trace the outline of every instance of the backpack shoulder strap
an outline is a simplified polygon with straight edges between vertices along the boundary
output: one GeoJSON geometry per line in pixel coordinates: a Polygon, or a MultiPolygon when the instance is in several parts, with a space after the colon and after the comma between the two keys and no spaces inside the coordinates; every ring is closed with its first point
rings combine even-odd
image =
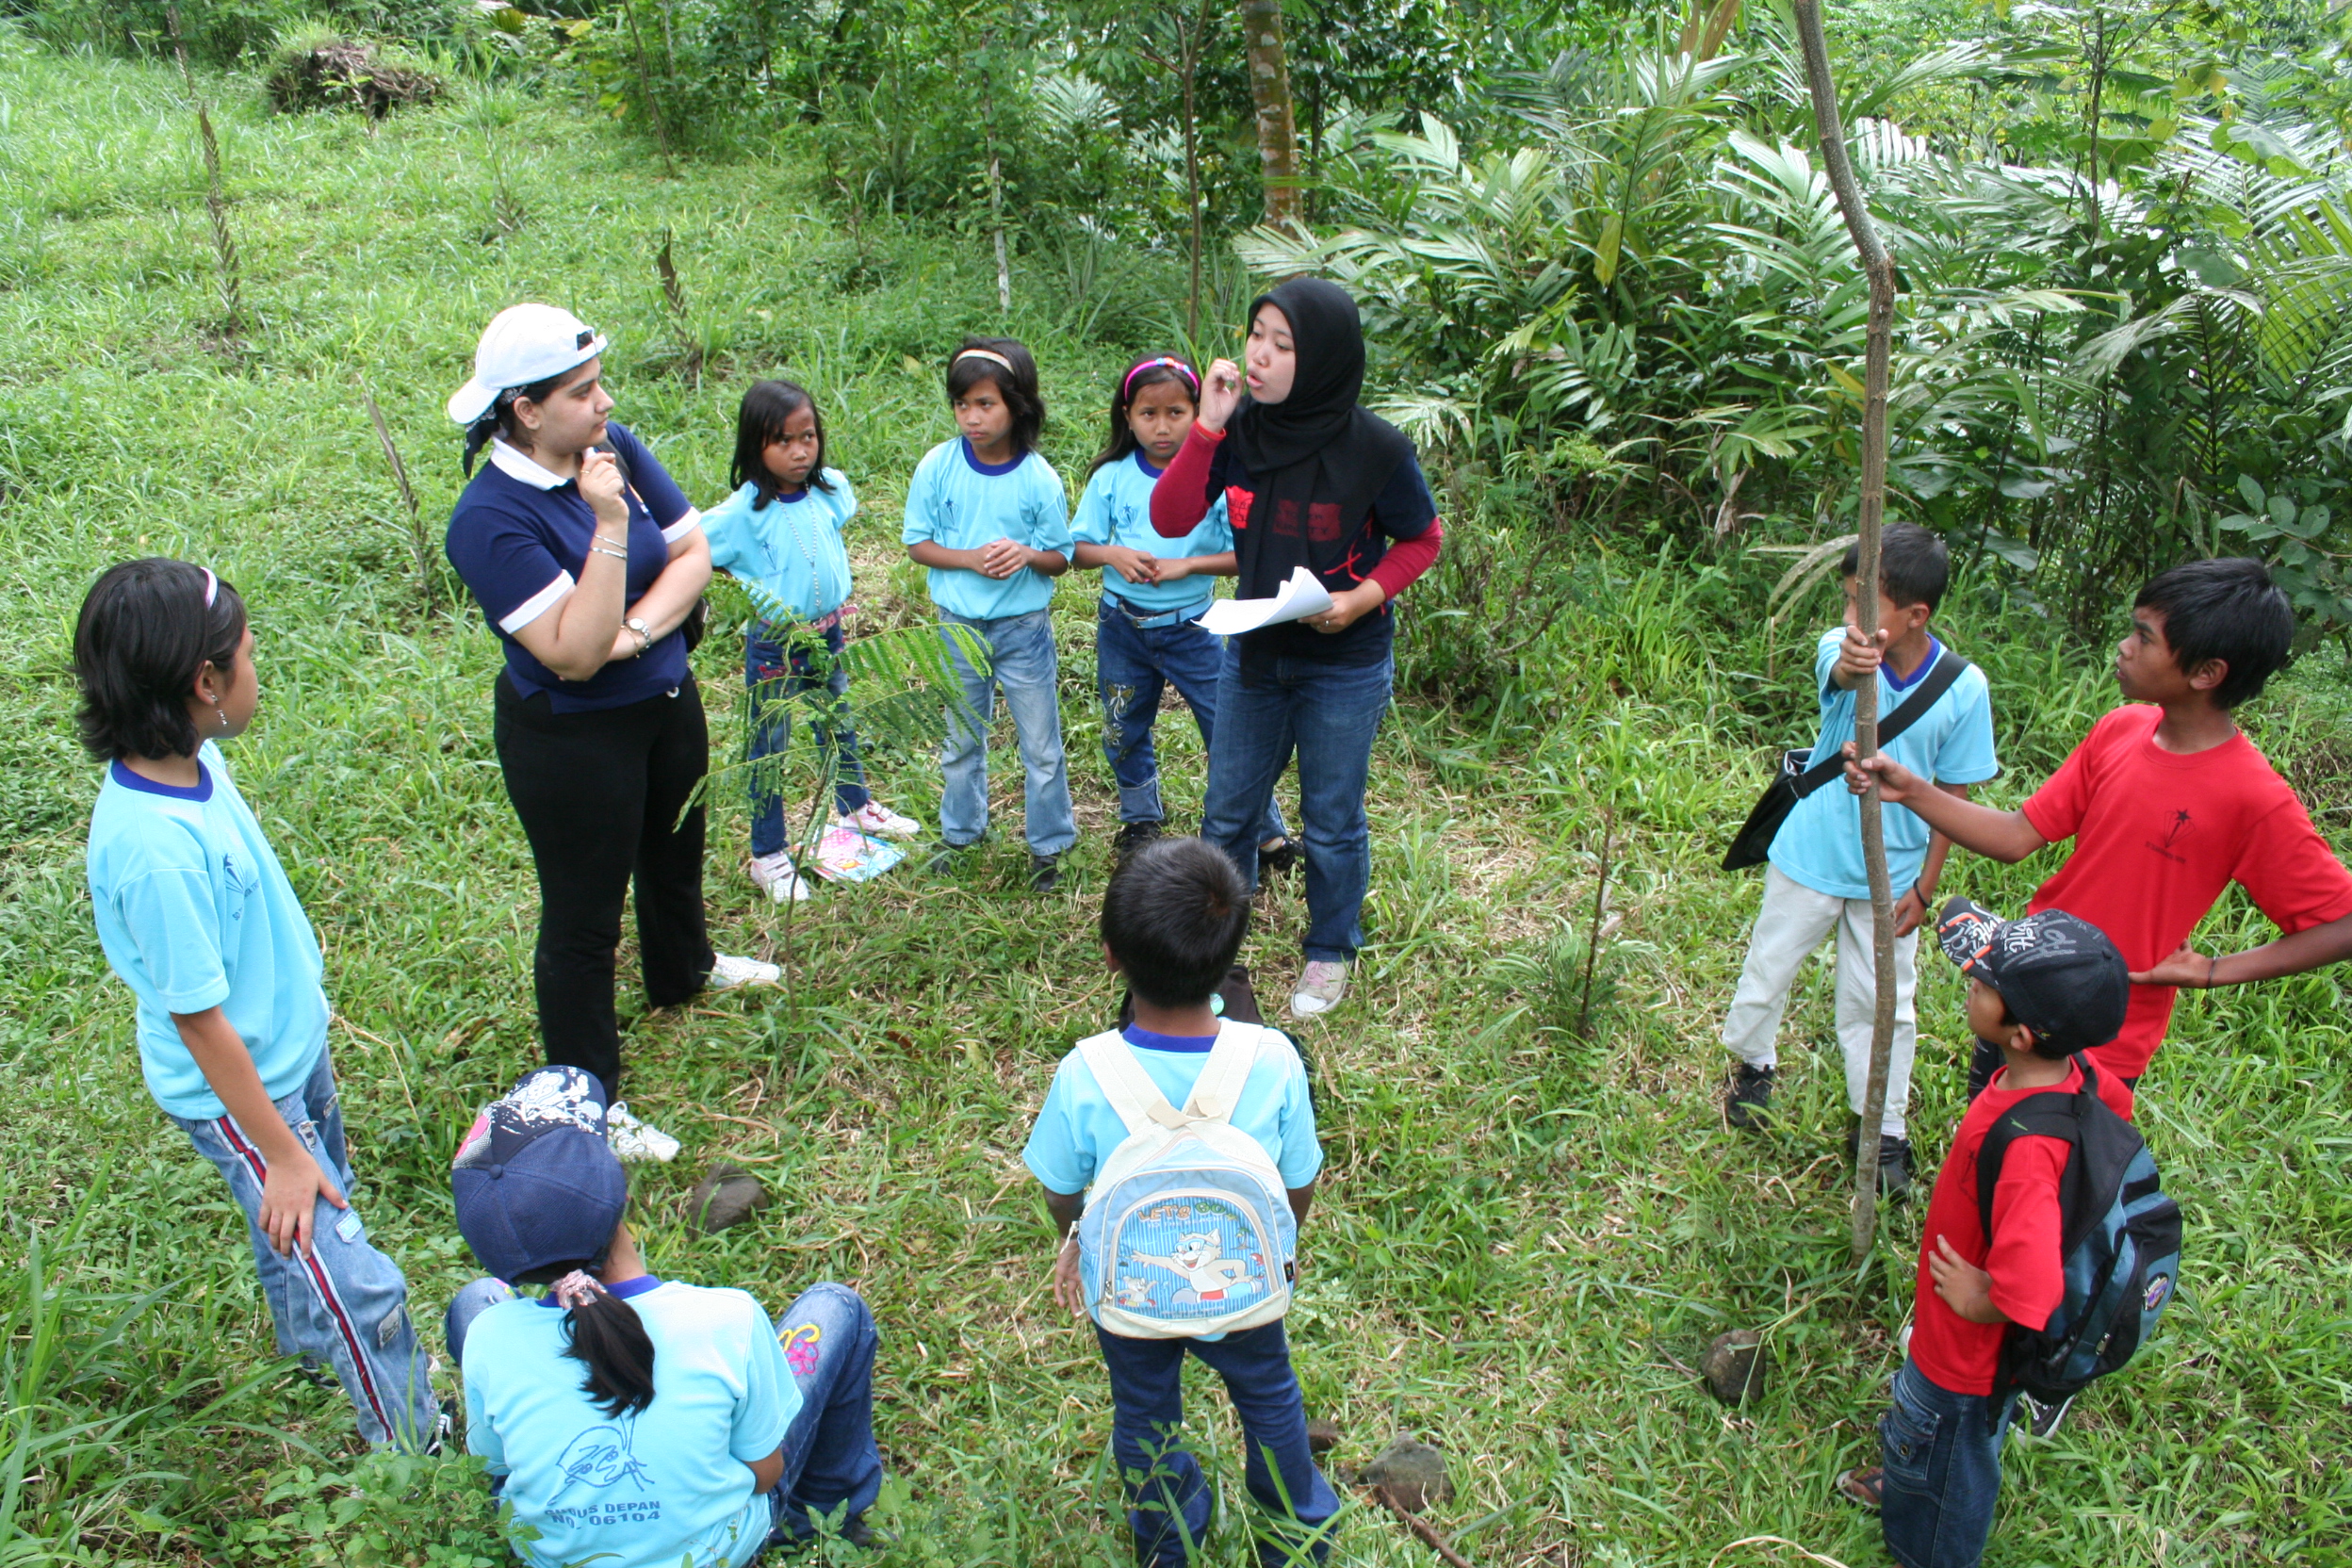
{"type": "MultiPolygon", "coordinates": [[[[1910,693],[1880,726],[1877,743],[1882,751],[1929,710],[1970,667],[1968,661],[1945,647],[1922,684],[1910,693]]],[[[1843,771],[1842,754],[1837,754],[1809,768],[1794,782],[1799,798],[1808,795],[1843,771]]]]}
{"type": "Polygon", "coordinates": [[[1083,1039],[1077,1048],[1113,1109],[1119,1115],[1131,1136],[1153,1123],[1166,1127],[1183,1126],[1187,1118],[1171,1105],[1126,1041],[1116,1033],[1105,1033],[1083,1039]]]}
{"type": "Polygon", "coordinates": [[[1268,1035],[1274,1033],[1261,1026],[1225,1020],[1184,1108],[1187,1115],[1220,1120],[1229,1120],[1268,1035]]]}
{"type": "MultiPolygon", "coordinates": [[[[2001,1114],[1986,1131],[1977,1154],[1977,1199],[1982,1230],[1989,1244],[1995,1195],[2008,1147],[2018,1137],[2032,1135],[2050,1136],[2080,1148],[2081,1127],[2077,1096],[2054,1090],[2032,1095],[2001,1114]]],[[[2070,1155],[2067,1168],[2070,1176],[2079,1163],[2070,1155]]],[[[2062,1203],[2070,1194],[2062,1188],[2062,1203]]]]}

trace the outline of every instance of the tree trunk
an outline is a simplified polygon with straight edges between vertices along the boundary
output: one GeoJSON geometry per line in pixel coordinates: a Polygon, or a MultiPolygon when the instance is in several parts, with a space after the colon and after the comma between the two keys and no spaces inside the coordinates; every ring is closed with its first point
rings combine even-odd
{"type": "MultiPolygon", "coordinates": [[[[1823,162],[1869,284],[1856,579],[1868,614],[1875,615],[1886,459],[1886,423],[1895,290],[1893,263],[1870,221],[1853,172],[1821,21],[1820,0],[1792,0],[1823,162]]],[[[1879,792],[1874,783],[1861,803],[1861,836],[1872,909],[1876,1002],[1852,1214],[1852,1256],[1858,1265],[1871,1249],[1877,1214],[1879,1130],[1885,1101],[1895,1009],[1895,972],[1892,903],[1879,792]]],[[[1855,688],[1855,750],[1865,759],[1877,751],[1877,681],[1875,678],[1855,688]]]]}
{"type": "Polygon", "coordinates": [[[1301,216],[1301,193],[1298,189],[1296,124],[1286,64],[1281,0],[1243,0],[1242,12],[1264,189],[1264,220],[1272,225],[1298,226],[1301,216]]]}

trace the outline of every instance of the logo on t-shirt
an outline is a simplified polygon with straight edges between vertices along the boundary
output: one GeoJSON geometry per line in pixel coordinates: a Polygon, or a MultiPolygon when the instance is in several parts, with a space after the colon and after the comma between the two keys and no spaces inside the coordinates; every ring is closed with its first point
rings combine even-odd
{"type": "Polygon", "coordinates": [[[232,895],[228,901],[228,914],[231,921],[240,922],[248,900],[260,890],[261,882],[257,874],[249,878],[241,869],[235,852],[224,851],[221,856],[221,869],[227,890],[232,895]]]}
{"type": "Polygon", "coordinates": [[[1336,502],[1315,502],[1308,507],[1308,538],[1319,542],[1335,542],[1341,538],[1343,530],[1339,508],[1336,502]]]}
{"type": "Polygon", "coordinates": [[[635,1460],[632,1453],[634,1417],[611,1425],[600,1425],[582,1431],[566,1446],[557,1462],[566,1488],[578,1483],[602,1490],[627,1479],[642,1492],[651,1481],[644,1463],[635,1460]]]}
{"type": "Polygon", "coordinates": [[[2192,826],[2192,815],[2185,808],[2172,812],[2170,827],[2161,841],[2152,840],[2148,841],[2147,847],[2162,857],[2177,863],[2186,863],[2186,857],[2175,851],[2173,846],[2192,826]]]}

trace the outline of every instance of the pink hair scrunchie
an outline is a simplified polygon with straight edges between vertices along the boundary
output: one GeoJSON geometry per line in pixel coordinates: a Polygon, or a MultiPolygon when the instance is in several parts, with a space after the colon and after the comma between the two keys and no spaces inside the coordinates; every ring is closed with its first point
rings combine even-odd
{"type": "Polygon", "coordinates": [[[604,1292],[600,1282],[584,1270],[575,1270],[555,1281],[550,1287],[550,1293],[561,1306],[567,1310],[575,1310],[589,1303],[604,1292]]]}

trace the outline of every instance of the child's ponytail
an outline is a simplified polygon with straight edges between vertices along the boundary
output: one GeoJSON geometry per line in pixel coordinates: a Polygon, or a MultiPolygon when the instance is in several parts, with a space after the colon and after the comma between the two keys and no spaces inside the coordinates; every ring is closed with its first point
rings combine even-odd
{"type": "Polygon", "coordinates": [[[549,1292],[564,1309],[569,1340],[564,1353],[583,1363],[589,1370],[581,1390],[610,1416],[635,1415],[649,1406],[654,1396],[654,1347],[639,1315],[628,1301],[610,1293],[593,1275],[576,1267],[554,1281],[549,1292]]]}

